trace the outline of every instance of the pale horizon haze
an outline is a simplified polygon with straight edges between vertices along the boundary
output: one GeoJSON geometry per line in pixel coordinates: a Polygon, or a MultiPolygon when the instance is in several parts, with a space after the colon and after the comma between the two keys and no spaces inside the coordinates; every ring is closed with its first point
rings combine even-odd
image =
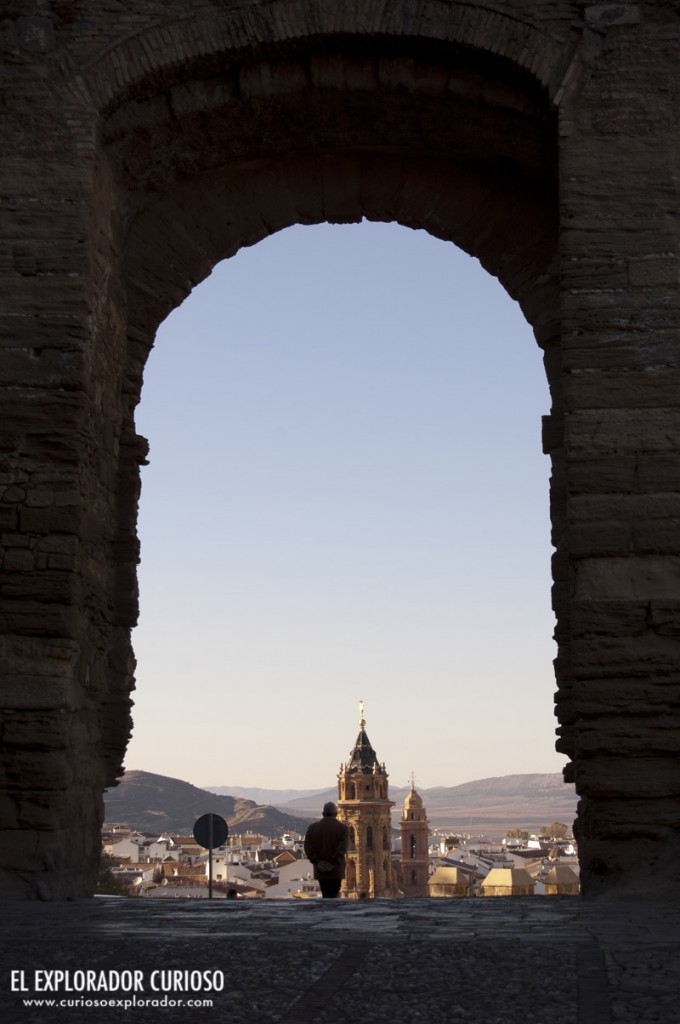
{"type": "Polygon", "coordinates": [[[366,700],[367,733],[394,786],[406,785],[413,770],[422,789],[506,774],[560,772],[567,759],[554,751],[554,619],[550,605],[549,459],[541,453],[541,418],[551,407],[540,351],[518,306],[474,258],[420,230],[366,223],[289,228],[224,261],[161,326],[147,368],[136,428],[151,441],[150,466],[142,468],[140,621],[132,636],[137,660],[134,730],[125,765],[207,786],[322,789],[332,785],[358,734],[358,699],[366,700]]]}

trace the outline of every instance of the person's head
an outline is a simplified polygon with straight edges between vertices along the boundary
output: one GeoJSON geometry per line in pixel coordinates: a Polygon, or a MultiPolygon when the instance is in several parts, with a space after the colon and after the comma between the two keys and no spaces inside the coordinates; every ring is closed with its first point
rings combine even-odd
{"type": "Polygon", "coordinates": [[[323,816],[337,816],[337,806],[331,801],[329,801],[324,804],[323,809],[323,816]]]}

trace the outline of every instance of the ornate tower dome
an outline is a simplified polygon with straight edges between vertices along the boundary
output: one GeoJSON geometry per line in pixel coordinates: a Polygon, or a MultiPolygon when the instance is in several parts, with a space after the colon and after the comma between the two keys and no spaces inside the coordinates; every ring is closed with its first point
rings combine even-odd
{"type": "Polygon", "coordinates": [[[350,841],[343,895],[352,898],[396,895],[391,856],[391,827],[390,808],[395,805],[388,798],[388,777],[385,765],[380,763],[365,731],[364,704],[361,700],[360,709],[359,733],[348,761],[341,765],[338,775],[338,817],[347,824],[350,830],[350,841]]]}
{"type": "Polygon", "coordinates": [[[422,798],[413,787],[414,783],[412,779],[412,787],[404,802],[404,808],[403,815],[404,819],[412,818],[418,819],[424,807],[422,798]]]}

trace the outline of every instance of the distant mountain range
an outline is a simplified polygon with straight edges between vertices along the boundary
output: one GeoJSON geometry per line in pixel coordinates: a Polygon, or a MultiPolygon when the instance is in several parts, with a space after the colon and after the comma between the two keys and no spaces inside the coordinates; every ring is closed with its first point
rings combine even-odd
{"type": "Polygon", "coordinates": [[[421,792],[426,806],[429,819],[434,826],[453,826],[462,830],[471,823],[489,827],[521,826],[533,830],[555,820],[571,824],[575,818],[578,800],[573,784],[565,784],[561,773],[545,774],[518,774],[473,781],[454,787],[435,787],[421,792]]]}
{"type": "Polygon", "coordinates": [[[215,794],[183,781],[143,771],[127,771],[118,786],[104,793],[106,822],[126,822],[132,829],[159,834],[166,832],[174,835],[191,834],[195,821],[203,814],[211,812],[219,814],[226,819],[231,833],[253,832],[274,835],[289,831],[304,831],[314,815],[302,817],[237,796],[215,794]]]}
{"type": "MultiPolygon", "coordinates": [[[[105,793],[107,821],[123,821],[143,831],[190,832],[196,817],[210,810],[222,814],[234,832],[254,831],[276,834],[285,831],[304,831],[308,821],[319,817],[324,801],[337,799],[337,789],[314,790],[271,789],[236,786],[223,786],[200,789],[185,782],[140,771],[126,772],[118,787],[105,793]]],[[[465,831],[501,832],[517,825],[533,831],[555,819],[570,824],[576,816],[577,797],[573,785],[566,785],[559,773],[546,774],[518,774],[473,781],[457,786],[420,789],[431,825],[438,828],[465,831]]],[[[393,812],[394,824],[400,815],[409,787],[390,787],[390,798],[396,803],[393,812]]]]}
{"type": "Polygon", "coordinates": [[[314,789],[272,789],[253,787],[229,786],[205,786],[206,791],[217,794],[239,797],[254,801],[258,804],[263,804],[275,806],[280,806],[288,802],[293,803],[307,797],[315,796],[326,790],[314,789]]]}

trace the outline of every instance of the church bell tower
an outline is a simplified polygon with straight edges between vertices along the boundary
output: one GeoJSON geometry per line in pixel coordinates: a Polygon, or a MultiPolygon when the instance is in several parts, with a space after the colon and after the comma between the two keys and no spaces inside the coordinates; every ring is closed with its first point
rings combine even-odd
{"type": "Polygon", "coordinates": [[[394,803],[388,799],[388,777],[384,763],[380,764],[365,731],[364,702],[360,701],[359,733],[348,762],[341,764],[338,776],[338,817],[348,825],[350,831],[345,878],[340,894],[348,898],[379,897],[392,897],[397,895],[391,857],[391,823],[390,810],[394,803]]]}
{"type": "Polygon", "coordinates": [[[413,776],[411,789],[405,800],[402,817],[400,821],[401,843],[400,863],[402,883],[401,887],[405,897],[428,897],[429,859],[428,843],[429,835],[429,825],[422,799],[415,789],[413,776]]]}

